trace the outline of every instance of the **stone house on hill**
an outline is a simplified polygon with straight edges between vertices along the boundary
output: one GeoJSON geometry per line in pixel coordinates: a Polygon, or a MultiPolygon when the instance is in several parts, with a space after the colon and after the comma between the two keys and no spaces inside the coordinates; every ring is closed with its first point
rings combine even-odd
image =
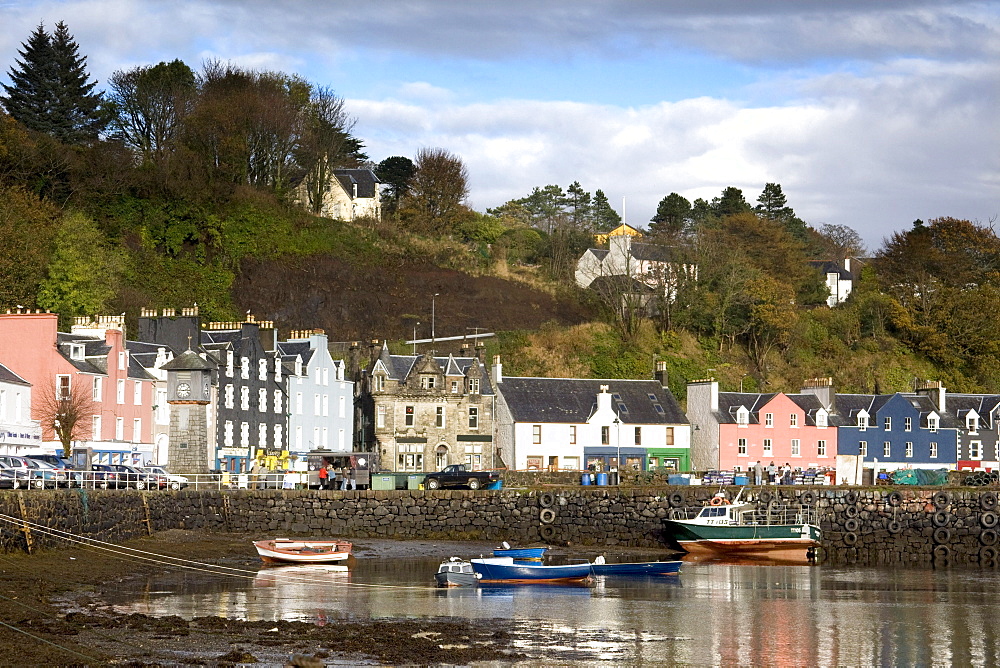
{"type": "MultiPolygon", "coordinates": [[[[324,193],[319,215],[330,218],[347,221],[352,221],[365,218],[379,219],[381,215],[381,202],[380,181],[372,170],[363,168],[337,169],[333,170],[324,193]]],[[[298,199],[304,206],[309,206],[309,199],[303,183],[298,189],[298,199]]]]}

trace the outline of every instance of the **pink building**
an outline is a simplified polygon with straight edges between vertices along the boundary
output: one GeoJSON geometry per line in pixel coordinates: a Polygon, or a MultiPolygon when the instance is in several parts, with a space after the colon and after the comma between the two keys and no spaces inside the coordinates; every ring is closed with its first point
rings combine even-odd
{"type": "Polygon", "coordinates": [[[688,385],[688,416],[696,430],[692,437],[692,458],[696,468],[749,471],[758,460],[765,466],[772,462],[779,467],[787,463],[793,468],[836,467],[837,429],[831,422],[832,385],[827,378],[809,381],[801,394],[718,392],[718,382],[713,380],[697,381],[688,385]]]}
{"type": "MultiPolygon", "coordinates": [[[[139,364],[131,360],[125,345],[124,321],[119,317],[100,317],[96,320],[78,319],[71,333],[58,332],[58,317],[55,313],[19,310],[0,315],[0,362],[33,385],[31,418],[44,421],[45,398],[55,392],[62,395],[82,391],[91,402],[93,411],[88,424],[82,425],[75,446],[92,448],[95,463],[130,463],[144,461],[152,456],[154,380],[139,364]]],[[[61,447],[51,430],[43,429],[42,439],[48,451],[59,451],[61,447]]]]}

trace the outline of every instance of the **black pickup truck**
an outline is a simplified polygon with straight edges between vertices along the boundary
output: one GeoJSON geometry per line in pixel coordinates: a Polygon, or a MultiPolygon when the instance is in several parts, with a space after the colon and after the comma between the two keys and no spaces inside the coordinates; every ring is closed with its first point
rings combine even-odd
{"type": "Polygon", "coordinates": [[[463,464],[456,464],[445,467],[442,471],[427,474],[424,485],[426,489],[437,489],[447,487],[467,487],[472,490],[479,489],[500,479],[496,472],[488,471],[471,471],[463,464]]]}

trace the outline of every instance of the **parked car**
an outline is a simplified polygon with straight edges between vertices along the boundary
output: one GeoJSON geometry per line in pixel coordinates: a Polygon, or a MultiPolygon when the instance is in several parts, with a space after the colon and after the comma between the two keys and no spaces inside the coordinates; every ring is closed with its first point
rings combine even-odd
{"type": "Polygon", "coordinates": [[[12,471],[15,477],[15,484],[14,488],[30,487],[34,474],[33,468],[25,457],[10,455],[0,455],[0,467],[12,471]]]}
{"type": "Polygon", "coordinates": [[[32,486],[39,489],[48,488],[55,488],[61,486],[66,486],[68,479],[66,473],[57,469],[47,462],[42,461],[25,457],[30,470],[30,481],[32,486]]]}
{"type": "Polygon", "coordinates": [[[499,476],[496,472],[488,471],[472,471],[463,464],[447,465],[442,471],[426,474],[424,485],[428,489],[435,489],[447,487],[467,487],[472,490],[477,490],[499,480],[499,476]]]}
{"type": "Polygon", "coordinates": [[[171,489],[176,490],[189,486],[189,478],[171,473],[161,466],[155,465],[151,466],[140,467],[145,471],[163,478],[167,480],[167,487],[171,489]]]}
{"type": "Polygon", "coordinates": [[[80,486],[80,482],[82,477],[80,472],[75,470],[73,466],[65,459],[53,454],[29,454],[24,457],[30,460],[41,461],[53,467],[57,473],[66,477],[58,483],[60,487],[75,486],[80,486]]]}
{"type": "Polygon", "coordinates": [[[19,481],[15,473],[12,469],[0,468],[0,488],[5,489],[16,489],[20,486],[19,481]]]}
{"type": "Polygon", "coordinates": [[[166,479],[145,471],[137,467],[123,464],[112,464],[112,469],[116,471],[118,475],[119,487],[129,487],[140,490],[147,489],[165,489],[167,483],[166,479]]]}
{"type": "Polygon", "coordinates": [[[90,472],[87,478],[87,484],[92,487],[104,489],[114,488],[118,488],[124,485],[118,479],[118,473],[111,465],[105,464],[92,464],[90,472]]]}

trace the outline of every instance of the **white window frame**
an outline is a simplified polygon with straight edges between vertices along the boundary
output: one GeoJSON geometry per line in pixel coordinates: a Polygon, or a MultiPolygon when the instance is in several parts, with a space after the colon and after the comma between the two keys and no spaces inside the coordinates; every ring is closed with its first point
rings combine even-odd
{"type": "Polygon", "coordinates": [[[764,426],[769,428],[773,427],[773,413],[765,413],[765,421],[764,426]]]}
{"type": "Polygon", "coordinates": [[[134,384],[133,389],[133,405],[138,406],[142,406],[142,393],[143,383],[140,381],[133,381],[134,384]]]}
{"type": "Polygon", "coordinates": [[[99,402],[102,400],[103,392],[103,377],[99,376],[93,376],[93,392],[92,396],[93,400],[99,402]]]}
{"type": "Polygon", "coordinates": [[[974,460],[983,460],[983,455],[982,442],[979,440],[973,440],[969,442],[969,459],[974,460]]]}
{"type": "Polygon", "coordinates": [[[748,454],[747,449],[747,438],[739,438],[737,443],[738,447],[738,453],[737,451],[738,456],[745,456],[748,454]]]}
{"type": "Polygon", "coordinates": [[[868,453],[868,446],[867,441],[859,441],[859,455],[862,457],[866,457],[868,453]]]}
{"type": "Polygon", "coordinates": [[[798,413],[791,413],[789,416],[789,426],[792,428],[798,428],[798,413]]]}
{"type": "Polygon", "coordinates": [[[909,458],[913,458],[913,442],[907,441],[905,444],[905,457],[909,458]]]}
{"type": "Polygon", "coordinates": [[[912,431],[912,418],[910,417],[904,417],[904,432],[908,432],[912,431]]]}
{"type": "Polygon", "coordinates": [[[937,442],[929,442],[929,458],[938,458],[938,446],[937,442]]]}
{"type": "Polygon", "coordinates": [[[142,443],[142,419],[137,417],[133,419],[132,423],[133,435],[132,442],[137,443],[142,443]]]}
{"type": "Polygon", "coordinates": [[[115,440],[120,441],[124,441],[124,418],[119,416],[115,420],[115,440]]]}
{"type": "Polygon", "coordinates": [[[118,404],[125,405],[125,379],[117,379],[116,395],[116,399],[118,404]]]}
{"type": "Polygon", "coordinates": [[[435,406],[435,426],[438,428],[444,428],[446,425],[446,412],[444,406],[435,406]]]}
{"type": "Polygon", "coordinates": [[[891,431],[892,424],[892,420],[891,416],[887,416],[883,418],[883,431],[891,431]]]}
{"type": "Polygon", "coordinates": [[[891,457],[891,441],[883,441],[883,456],[887,458],[891,457]]]}
{"type": "Polygon", "coordinates": [[[763,455],[773,455],[773,446],[772,439],[768,438],[763,440],[763,455]]]}
{"type": "MultiPolygon", "coordinates": [[[[468,409],[468,425],[470,430],[478,430],[479,426],[479,408],[476,406],[470,406],[468,409]]],[[[572,438],[571,443],[575,443],[575,426],[571,427],[572,433],[572,438]]]]}
{"type": "Polygon", "coordinates": [[[800,439],[791,439],[790,448],[792,457],[801,457],[801,443],[800,439]]]}
{"type": "Polygon", "coordinates": [[[826,456],[826,441],[821,439],[817,441],[817,456],[824,457],[826,456]]]}

